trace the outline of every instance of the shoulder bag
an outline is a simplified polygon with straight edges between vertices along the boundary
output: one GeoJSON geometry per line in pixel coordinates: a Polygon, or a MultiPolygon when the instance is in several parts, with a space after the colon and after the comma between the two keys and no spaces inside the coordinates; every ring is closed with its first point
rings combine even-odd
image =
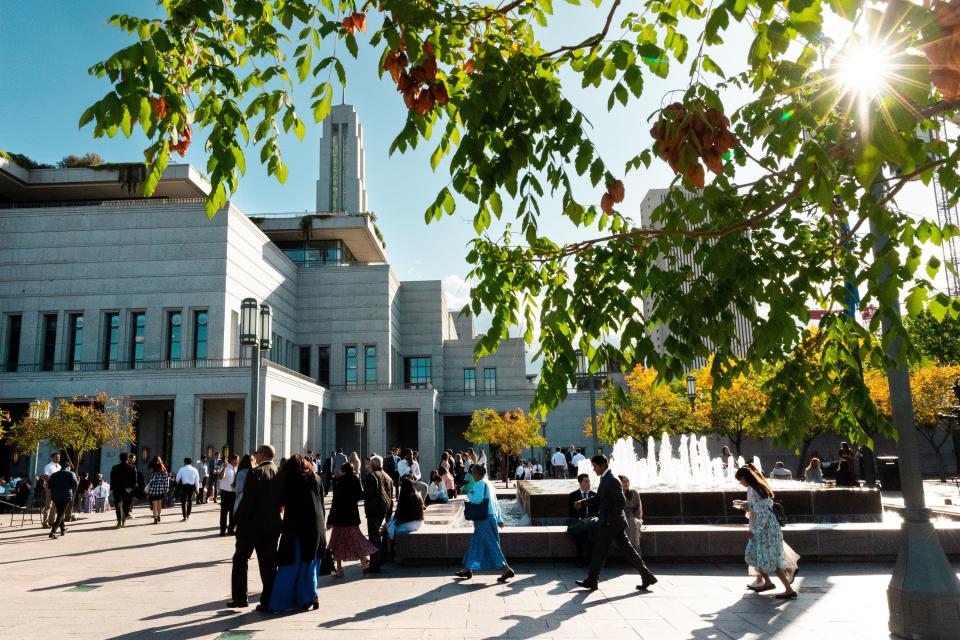
{"type": "Polygon", "coordinates": [[[489,499],[488,495],[489,487],[484,481],[484,499],[479,503],[473,503],[468,500],[465,505],[464,512],[464,519],[471,521],[478,521],[486,519],[489,511],[489,499]]]}

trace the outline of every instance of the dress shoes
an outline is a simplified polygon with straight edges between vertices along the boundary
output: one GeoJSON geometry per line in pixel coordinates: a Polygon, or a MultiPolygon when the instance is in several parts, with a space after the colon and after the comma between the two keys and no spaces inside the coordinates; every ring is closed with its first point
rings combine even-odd
{"type": "Polygon", "coordinates": [[[587,589],[593,591],[598,589],[598,583],[587,579],[582,580],[576,580],[575,583],[579,586],[587,589]]]}
{"type": "Polygon", "coordinates": [[[654,576],[651,575],[649,578],[644,579],[641,585],[637,585],[637,590],[644,591],[649,590],[650,587],[658,582],[658,579],[654,576]]]}
{"type": "Polygon", "coordinates": [[[231,608],[245,608],[250,605],[246,602],[238,602],[231,600],[226,603],[226,607],[231,608]]]}

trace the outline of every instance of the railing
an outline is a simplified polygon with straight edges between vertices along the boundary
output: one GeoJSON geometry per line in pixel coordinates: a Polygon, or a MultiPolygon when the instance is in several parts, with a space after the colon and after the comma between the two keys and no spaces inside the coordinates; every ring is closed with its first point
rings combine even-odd
{"type": "Polygon", "coordinates": [[[399,390],[432,390],[435,388],[431,382],[425,382],[421,383],[362,383],[335,385],[330,385],[328,388],[333,391],[344,392],[394,391],[399,390]]]}
{"type": "Polygon", "coordinates": [[[25,202],[0,203],[0,209],[43,208],[53,208],[111,206],[109,207],[127,206],[186,204],[203,204],[206,200],[201,197],[156,197],[152,198],[135,198],[100,200],[39,201],[25,202]]]}
{"type": "Polygon", "coordinates": [[[174,369],[212,369],[246,367],[250,366],[250,358],[234,358],[230,359],[216,358],[190,360],[186,359],[176,360],[110,361],[59,363],[33,363],[9,364],[0,368],[0,373],[68,372],[101,371],[115,371],[174,369]]]}
{"type": "Polygon", "coordinates": [[[317,381],[310,376],[288,368],[265,358],[261,361],[266,364],[271,368],[279,370],[287,374],[312,383],[321,387],[317,381]]]}

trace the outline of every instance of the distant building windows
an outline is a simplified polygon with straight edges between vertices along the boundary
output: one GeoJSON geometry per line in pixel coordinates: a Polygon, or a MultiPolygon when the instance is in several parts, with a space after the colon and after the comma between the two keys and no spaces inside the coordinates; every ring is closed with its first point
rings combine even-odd
{"type": "Polygon", "coordinates": [[[497,390],[497,375],[496,368],[484,368],[484,395],[495,395],[497,390]]]}
{"type": "Polygon", "coordinates": [[[345,384],[348,388],[352,388],[356,387],[358,380],[358,358],[356,345],[349,345],[345,347],[345,384]]]}
{"type": "Polygon", "coordinates": [[[357,264],[357,259],[342,240],[328,239],[326,240],[317,240],[277,241],[276,244],[291,261],[301,268],[314,268],[333,265],[340,265],[357,264]]]}
{"type": "Polygon", "coordinates": [[[417,388],[428,388],[432,381],[432,367],[431,356],[424,357],[408,357],[404,359],[404,381],[407,386],[417,388]]]}
{"type": "Polygon", "coordinates": [[[106,313],[104,316],[104,339],[103,364],[105,368],[110,368],[112,363],[116,362],[119,352],[120,318],[119,313],[106,313]]]}
{"type": "Polygon", "coordinates": [[[208,311],[194,311],[194,347],[193,352],[194,360],[205,360],[208,356],[208,311]]]}
{"type": "Polygon", "coordinates": [[[330,346],[318,346],[318,376],[317,380],[319,385],[329,388],[330,386],[330,346]]]}
{"type": "Polygon", "coordinates": [[[57,314],[44,314],[42,324],[42,371],[53,371],[56,357],[56,346],[57,326],[58,318],[57,314]]]}
{"type": "Polygon", "coordinates": [[[344,211],[343,195],[344,187],[343,175],[344,157],[346,144],[347,128],[347,123],[331,123],[330,165],[330,196],[329,211],[334,212],[344,211]]]}
{"type": "Polygon", "coordinates": [[[144,358],[145,324],[145,312],[133,312],[131,315],[131,324],[130,345],[129,360],[131,368],[141,368],[144,358]]]}
{"type": "Polygon", "coordinates": [[[8,315],[7,320],[6,361],[5,366],[7,372],[16,372],[18,368],[22,321],[22,315],[8,315]]]}
{"type": "Polygon", "coordinates": [[[298,369],[300,374],[308,376],[310,375],[311,365],[311,346],[301,346],[299,349],[299,365],[298,369]]]}
{"type": "Polygon", "coordinates": [[[465,395],[472,396],[476,396],[476,370],[473,368],[463,368],[463,388],[465,395]]]}
{"type": "Polygon", "coordinates": [[[68,369],[73,370],[77,370],[82,360],[83,332],[85,323],[83,314],[79,313],[69,315],[69,336],[68,351],[67,355],[68,359],[68,369]]]}
{"type": "Polygon", "coordinates": [[[168,361],[180,360],[182,351],[182,311],[173,311],[168,313],[167,320],[167,336],[166,355],[165,359],[168,361]]]}
{"type": "Polygon", "coordinates": [[[375,385],[377,382],[377,349],[375,345],[367,345],[365,348],[365,363],[364,367],[365,381],[365,385],[375,385]]]}

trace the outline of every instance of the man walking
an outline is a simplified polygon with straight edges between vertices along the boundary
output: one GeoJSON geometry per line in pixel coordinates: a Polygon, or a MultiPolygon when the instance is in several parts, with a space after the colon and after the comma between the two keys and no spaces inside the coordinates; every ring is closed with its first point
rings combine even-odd
{"type": "Polygon", "coordinates": [[[551,458],[552,475],[554,479],[562,479],[566,478],[566,474],[567,460],[560,447],[555,447],[555,452],[551,458]]]}
{"type": "Polygon", "coordinates": [[[383,461],[380,456],[373,454],[370,459],[370,471],[363,480],[364,494],[364,508],[366,517],[368,540],[379,550],[370,557],[370,572],[379,573],[383,562],[383,550],[380,532],[381,527],[384,521],[390,518],[393,508],[393,481],[383,469],[383,461]]]}
{"type": "Polygon", "coordinates": [[[278,500],[277,468],[273,462],[275,451],[271,445],[263,444],[257,450],[255,455],[258,465],[247,473],[244,483],[242,499],[236,513],[236,544],[232,572],[232,599],[226,605],[232,608],[248,607],[247,588],[248,561],[255,550],[263,586],[257,611],[267,613],[275,576],[277,547],[281,526],[280,508],[278,500]]]}
{"type": "Polygon", "coordinates": [[[51,527],[55,519],[55,513],[48,481],[50,477],[61,469],[59,452],[55,452],[50,455],[50,461],[45,466],[43,470],[44,484],[44,500],[41,515],[41,524],[46,528],[51,527]]]}
{"type": "Polygon", "coordinates": [[[398,449],[394,447],[389,450],[389,451],[386,457],[383,461],[383,471],[390,477],[394,490],[394,496],[398,495],[399,487],[399,474],[397,469],[400,459],[398,455],[398,449]]]}
{"type": "Polygon", "coordinates": [[[228,458],[227,464],[223,465],[219,474],[217,484],[219,485],[221,510],[220,515],[220,536],[234,535],[234,516],[233,512],[236,495],[234,483],[239,458],[237,454],[231,453],[228,458]]]}
{"type": "Polygon", "coordinates": [[[101,474],[97,474],[96,483],[93,491],[93,495],[95,502],[94,512],[101,513],[109,509],[109,494],[110,488],[109,484],[105,482],[101,474]]]}
{"type": "Polygon", "coordinates": [[[196,492],[196,504],[201,504],[206,503],[206,491],[209,475],[207,463],[208,459],[206,455],[202,455],[195,466],[199,476],[200,485],[196,492]]]}
{"type": "MultiPolygon", "coordinates": [[[[335,484],[339,475],[340,467],[347,462],[347,458],[343,452],[342,448],[337,448],[332,460],[331,466],[332,480],[335,484]]],[[[359,470],[354,470],[358,473],[359,473],[359,470]]]]}
{"type": "Polygon", "coordinates": [[[123,527],[131,509],[133,493],[137,485],[137,474],[134,468],[127,460],[133,455],[125,452],[120,454],[118,463],[111,468],[109,485],[114,495],[117,521],[116,528],[123,527]]]}
{"type": "Polygon", "coordinates": [[[638,552],[631,543],[627,535],[627,524],[624,512],[625,499],[620,480],[609,470],[607,457],[599,453],[591,459],[593,470],[601,479],[595,496],[579,500],[574,503],[574,508],[578,509],[584,506],[597,508],[597,534],[587,578],[583,580],[577,580],[576,585],[595,591],[598,587],[598,578],[607,556],[611,543],[616,543],[624,553],[625,559],[641,574],[642,584],[637,586],[637,590],[646,590],[658,581],[646,566],[638,552]]]}
{"type": "Polygon", "coordinates": [[[175,478],[175,482],[178,496],[181,502],[182,516],[182,522],[189,520],[191,514],[193,502],[195,498],[200,490],[201,485],[199,473],[191,458],[188,457],[184,459],[184,466],[179,469],[175,478]]]}
{"type": "Polygon", "coordinates": [[[59,528],[62,537],[65,533],[64,519],[66,515],[68,505],[72,502],[78,482],[77,476],[71,470],[71,464],[68,462],[48,479],[47,485],[50,490],[56,513],[55,519],[51,526],[49,538],[56,539],[55,530],[59,528]]]}

